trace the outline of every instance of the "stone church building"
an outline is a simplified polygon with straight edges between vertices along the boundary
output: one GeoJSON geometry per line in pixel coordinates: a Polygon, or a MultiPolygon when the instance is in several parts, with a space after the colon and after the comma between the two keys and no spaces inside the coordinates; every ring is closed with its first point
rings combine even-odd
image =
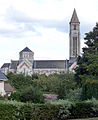
{"type": "Polygon", "coordinates": [[[70,24],[70,31],[69,35],[70,41],[70,55],[69,60],[34,60],[34,52],[32,51],[27,47],[23,49],[23,50],[19,52],[19,60],[11,60],[11,63],[4,63],[1,68],[1,69],[4,74],[7,74],[11,72],[16,73],[23,73],[25,75],[31,75],[35,73],[36,74],[45,74],[47,75],[55,73],[59,73],[69,71],[73,71],[77,64],[77,58],[80,54],[80,24],[75,8],[72,15],[72,17],[69,24],[70,24]]]}

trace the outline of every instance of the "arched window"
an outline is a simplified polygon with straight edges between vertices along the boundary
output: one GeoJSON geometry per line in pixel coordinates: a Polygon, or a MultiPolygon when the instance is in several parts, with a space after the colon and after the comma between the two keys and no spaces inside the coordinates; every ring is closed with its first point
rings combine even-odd
{"type": "Polygon", "coordinates": [[[76,30],[76,25],[74,25],[74,30],[76,30]]]}

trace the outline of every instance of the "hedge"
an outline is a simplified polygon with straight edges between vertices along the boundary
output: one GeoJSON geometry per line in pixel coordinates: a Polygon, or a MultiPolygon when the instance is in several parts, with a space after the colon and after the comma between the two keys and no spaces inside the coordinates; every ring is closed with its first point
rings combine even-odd
{"type": "Polygon", "coordinates": [[[70,102],[66,101],[68,102],[61,101],[57,103],[53,102],[55,103],[38,104],[25,103],[21,103],[13,101],[14,102],[8,101],[0,101],[0,120],[64,120],[74,118],[83,118],[94,117],[98,117],[98,102],[97,100],[93,100],[91,101],[75,102],[70,102]],[[67,103],[68,103],[68,106],[67,104],[67,103]]]}

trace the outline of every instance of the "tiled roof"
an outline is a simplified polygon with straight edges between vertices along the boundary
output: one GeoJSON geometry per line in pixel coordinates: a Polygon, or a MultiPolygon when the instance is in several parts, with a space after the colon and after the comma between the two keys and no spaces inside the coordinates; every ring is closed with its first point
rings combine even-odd
{"type": "Polygon", "coordinates": [[[5,83],[4,86],[5,93],[6,92],[13,92],[14,90],[14,89],[9,83],[5,83]]]}
{"type": "Polygon", "coordinates": [[[0,80],[5,81],[7,80],[7,78],[1,71],[0,69],[0,80]]]}
{"type": "Polygon", "coordinates": [[[5,67],[9,68],[10,64],[11,63],[4,63],[1,68],[7,68],[5,67]]]}
{"type": "Polygon", "coordinates": [[[16,70],[19,63],[19,61],[17,60],[11,60],[11,69],[15,69],[16,70]]]}
{"type": "Polygon", "coordinates": [[[21,52],[20,50],[20,54],[22,52],[33,52],[27,47],[25,47],[21,52]]]}
{"type": "MultiPolygon", "coordinates": [[[[60,69],[65,69],[66,67],[66,60],[35,60],[34,63],[34,68],[37,69],[42,69],[47,68],[45,69],[49,68],[47,69],[51,68],[49,69],[53,68],[52,69],[54,68],[55,70],[55,68],[60,69]]],[[[68,61],[67,60],[67,62],[68,62],[68,61]]]]}

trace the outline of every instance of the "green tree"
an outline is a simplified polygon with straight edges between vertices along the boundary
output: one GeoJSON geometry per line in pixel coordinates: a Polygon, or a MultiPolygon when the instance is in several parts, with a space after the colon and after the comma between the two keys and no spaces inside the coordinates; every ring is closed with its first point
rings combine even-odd
{"type": "Polygon", "coordinates": [[[84,38],[85,40],[86,47],[83,48],[83,55],[80,57],[79,55],[78,60],[78,67],[76,69],[76,75],[75,75],[78,82],[81,83],[81,80],[84,79],[84,80],[88,78],[88,77],[90,78],[92,77],[94,79],[98,79],[98,23],[96,23],[96,25],[93,29],[93,30],[88,33],[84,34],[87,36],[84,38]]]}
{"type": "Polygon", "coordinates": [[[32,83],[32,77],[28,76],[24,76],[23,74],[15,74],[12,73],[8,74],[8,82],[13,86],[17,89],[16,90],[20,91],[27,87],[32,85],[33,81],[32,83]]]}
{"type": "Polygon", "coordinates": [[[34,89],[31,85],[31,87],[29,87],[22,91],[20,97],[20,101],[23,102],[27,102],[27,101],[35,103],[43,103],[44,102],[44,98],[42,93],[39,89],[35,88],[34,89]]]}

